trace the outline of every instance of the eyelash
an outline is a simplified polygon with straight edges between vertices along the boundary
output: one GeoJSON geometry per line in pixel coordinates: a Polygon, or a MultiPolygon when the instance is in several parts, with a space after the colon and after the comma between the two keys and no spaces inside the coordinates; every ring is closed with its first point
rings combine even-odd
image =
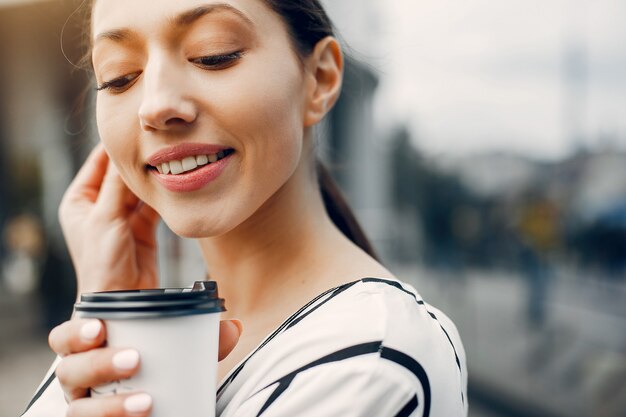
{"type": "Polygon", "coordinates": [[[229,66],[237,60],[243,56],[243,51],[237,51],[229,54],[208,56],[193,59],[191,62],[197,63],[204,67],[211,67],[215,69],[223,69],[229,66]],[[208,63],[202,61],[209,61],[208,63]]]}
{"type": "MultiPolygon", "coordinates": [[[[228,68],[237,60],[243,56],[243,51],[237,51],[229,54],[206,56],[201,57],[189,60],[193,63],[203,68],[209,68],[212,70],[219,70],[228,68]]],[[[116,78],[112,80],[104,82],[96,88],[96,91],[109,90],[117,93],[122,92],[127,88],[129,88],[131,83],[140,75],[136,73],[116,78]]]]}

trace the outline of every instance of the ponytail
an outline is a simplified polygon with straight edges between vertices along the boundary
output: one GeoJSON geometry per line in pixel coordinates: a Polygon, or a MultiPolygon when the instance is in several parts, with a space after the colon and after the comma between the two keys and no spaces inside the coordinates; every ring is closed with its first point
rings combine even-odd
{"type": "Polygon", "coordinates": [[[328,214],[334,224],[338,227],[340,231],[354,243],[375,259],[380,260],[371,243],[362,229],[339,188],[333,179],[327,167],[318,159],[316,165],[319,185],[325,207],[328,214]]]}

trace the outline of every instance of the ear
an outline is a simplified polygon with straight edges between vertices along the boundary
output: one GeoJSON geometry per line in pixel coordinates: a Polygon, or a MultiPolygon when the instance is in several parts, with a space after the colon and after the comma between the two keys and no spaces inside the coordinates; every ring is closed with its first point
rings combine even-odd
{"type": "Polygon", "coordinates": [[[308,84],[304,118],[304,126],[309,127],[316,124],[321,121],[324,117],[332,108],[340,95],[343,77],[344,60],[340,45],[334,37],[328,36],[318,42],[310,56],[306,60],[306,68],[308,76],[308,84]]]}

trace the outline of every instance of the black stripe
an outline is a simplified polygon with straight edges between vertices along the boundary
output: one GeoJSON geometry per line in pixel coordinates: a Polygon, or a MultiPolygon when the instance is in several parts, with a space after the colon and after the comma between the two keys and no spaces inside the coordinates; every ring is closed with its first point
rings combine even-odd
{"type": "Polygon", "coordinates": [[[293,379],[293,378],[289,379],[285,378],[279,381],[276,388],[271,394],[257,414],[257,417],[264,413],[269,406],[274,403],[275,400],[279,398],[282,393],[289,387],[293,379]]]}
{"type": "Polygon", "coordinates": [[[287,328],[292,321],[298,318],[298,316],[313,304],[331,292],[336,291],[347,285],[351,285],[355,283],[353,282],[337,287],[335,287],[328,290],[317,296],[298,310],[287,319],[246,358],[230,375],[219,388],[217,392],[218,398],[232,381],[234,380],[243,369],[247,362],[261,349],[272,340],[286,328],[287,328]]]}
{"type": "Polygon", "coordinates": [[[399,282],[388,280],[377,278],[365,278],[361,280],[365,283],[371,282],[378,283],[383,283],[394,287],[407,294],[412,296],[419,305],[424,305],[424,301],[417,298],[417,296],[413,293],[409,291],[402,287],[402,286],[399,282]]]}
{"type": "MultiPolygon", "coordinates": [[[[423,417],[429,417],[431,402],[431,391],[428,377],[424,369],[419,363],[409,356],[399,351],[382,346],[382,341],[375,341],[361,344],[342,349],[316,360],[293,371],[276,381],[268,385],[253,395],[255,395],[264,390],[275,385],[276,387],[259,411],[256,417],[259,417],[287,390],[297,375],[300,373],[320,365],[343,360],[367,354],[379,353],[381,358],[391,361],[402,366],[414,374],[419,380],[424,392],[424,410],[423,417]]],[[[408,416],[417,406],[417,396],[403,408],[398,416],[408,416]]]]}
{"type": "Polygon", "coordinates": [[[412,412],[416,410],[418,406],[418,402],[417,397],[415,394],[412,399],[397,413],[395,417],[409,417],[412,412]]]}
{"type": "MultiPolygon", "coordinates": [[[[304,318],[330,300],[355,284],[360,282],[367,283],[381,283],[392,286],[401,291],[413,297],[413,298],[418,305],[424,306],[425,302],[417,297],[415,294],[405,289],[399,282],[382,278],[366,277],[328,290],[316,297],[292,315],[285,321],[232,372],[228,378],[220,387],[217,392],[218,398],[228,386],[239,374],[243,369],[247,362],[262,348],[284,330],[291,328],[300,322],[304,318]],[[329,293],[334,293],[329,297],[320,303],[309,311],[303,314],[309,307],[329,293]]],[[[428,314],[436,321],[446,336],[453,350],[456,363],[460,373],[462,372],[457,350],[452,341],[449,334],[437,318],[435,314],[427,310],[428,314]]],[[[463,392],[461,393],[463,404],[464,400],[463,392]]]]}
{"type": "Polygon", "coordinates": [[[441,324],[437,318],[434,313],[429,312],[430,315],[437,321],[448,340],[453,349],[455,356],[456,363],[459,370],[460,372],[461,370],[461,366],[459,358],[455,347],[448,333],[444,327],[441,324]]]}
{"type": "MultiPolygon", "coordinates": [[[[419,305],[424,305],[424,301],[417,298],[415,294],[403,288],[399,282],[377,278],[365,278],[361,281],[366,282],[372,282],[383,283],[394,287],[412,296],[419,305]]],[[[448,333],[441,323],[437,318],[435,314],[427,310],[428,314],[436,321],[441,328],[448,340],[454,352],[455,360],[460,373],[461,371],[461,366],[456,347],[454,345],[448,333]]]]}
{"type": "Polygon", "coordinates": [[[56,376],[55,372],[52,372],[52,373],[38,391],[31,400],[28,405],[24,411],[21,415],[23,416],[31,407],[41,396],[53,381],[56,377],[56,376]]]}
{"type": "Polygon", "coordinates": [[[292,327],[299,323],[300,321],[332,299],[357,283],[357,281],[344,285],[336,289],[331,296],[308,311],[290,323],[285,330],[287,330],[292,327]]]}
{"type": "Polygon", "coordinates": [[[339,361],[358,356],[368,354],[379,352],[381,348],[382,341],[375,341],[361,344],[342,349],[318,359],[295,370],[260,390],[257,393],[262,391],[274,385],[278,384],[275,390],[266,401],[259,411],[257,417],[261,416],[267,409],[289,386],[295,377],[300,373],[304,371],[323,364],[339,361]]]}
{"type": "Polygon", "coordinates": [[[287,319],[260,345],[234,370],[219,388],[217,392],[217,397],[221,396],[223,392],[241,372],[248,361],[262,348],[284,330],[289,328],[299,322],[311,312],[318,308],[337,295],[357,283],[363,281],[363,279],[359,279],[327,290],[310,301],[287,319]],[[308,309],[312,305],[320,299],[329,294],[329,293],[333,293],[330,297],[313,308],[302,316],[299,316],[308,309]]]}
{"type": "Polygon", "coordinates": [[[399,351],[387,347],[383,347],[381,351],[381,358],[386,359],[398,364],[411,371],[418,379],[422,385],[424,396],[424,406],[423,417],[428,417],[430,412],[431,402],[431,390],[428,376],[423,367],[413,358],[399,351]]]}

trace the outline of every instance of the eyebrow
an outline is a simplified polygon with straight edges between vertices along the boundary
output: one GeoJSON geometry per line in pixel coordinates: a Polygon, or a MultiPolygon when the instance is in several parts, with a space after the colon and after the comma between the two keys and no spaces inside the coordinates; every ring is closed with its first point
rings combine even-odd
{"type": "MultiPolygon", "coordinates": [[[[169,19],[172,25],[179,28],[188,26],[204,16],[215,12],[224,11],[228,11],[233,13],[242,19],[249,26],[254,27],[254,23],[240,10],[226,3],[216,3],[210,4],[202,5],[181,13],[174,17],[169,19]]],[[[123,28],[106,31],[99,34],[95,37],[94,44],[103,39],[108,39],[113,41],[120,42],[129,39],[133,33],[130,29],[123,28]]]]}

